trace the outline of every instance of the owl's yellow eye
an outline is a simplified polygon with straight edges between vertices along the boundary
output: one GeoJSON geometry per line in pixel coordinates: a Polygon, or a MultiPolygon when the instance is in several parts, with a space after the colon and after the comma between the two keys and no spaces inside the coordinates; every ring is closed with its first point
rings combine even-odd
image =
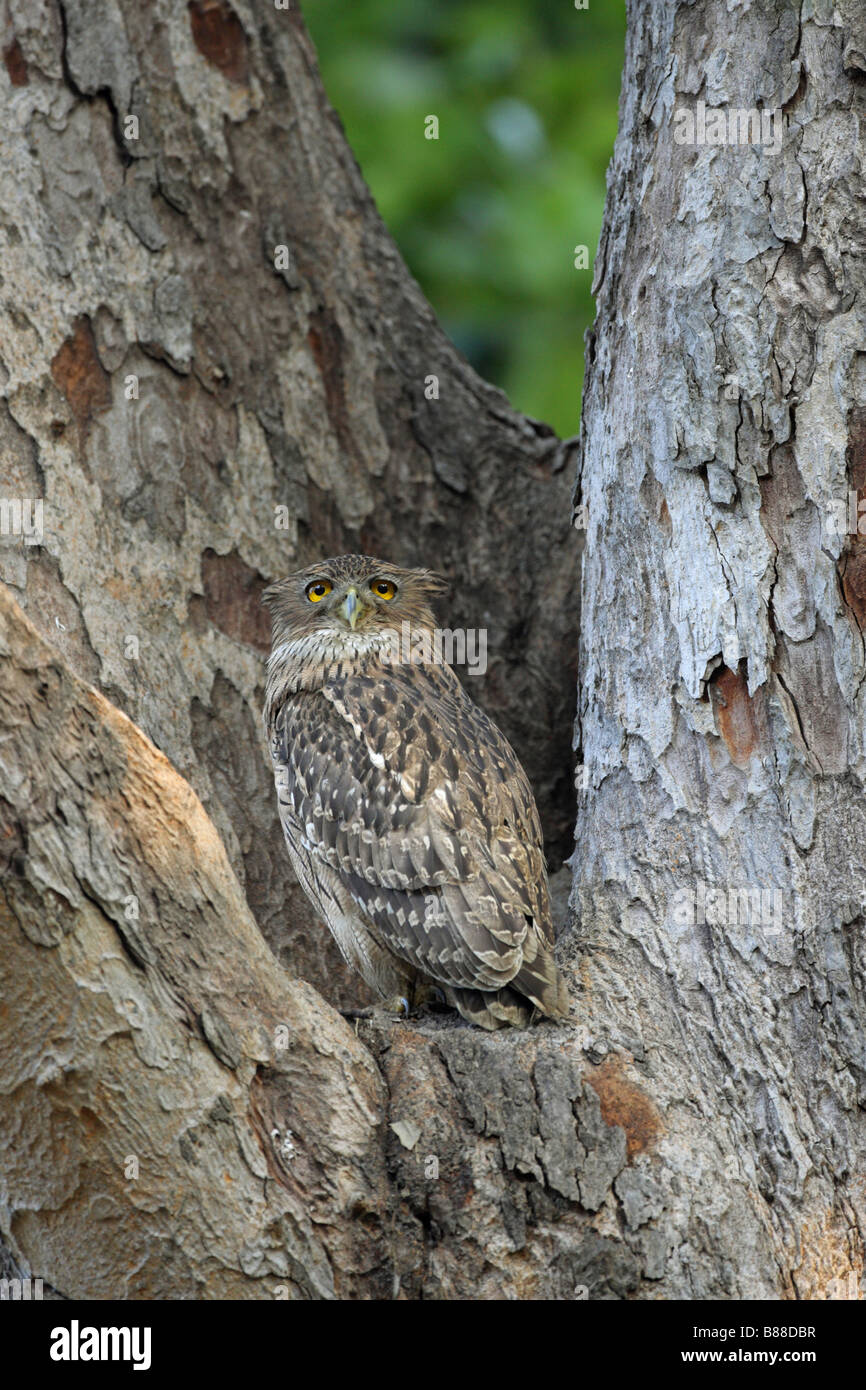
{"type": "Polygon", "coordinates": [[[314,603],[318,602],[332,592],[333,585],[327,580],[312,581],[306,588],[305,592],[309,600],[314,603]]]}
{"type": "Polygon", "coordinates": [[[383,599],[390,601],[397,594],[396,586],[390,581],[381,580],[375,581],[372,585],[372,592],[383,599]]]}

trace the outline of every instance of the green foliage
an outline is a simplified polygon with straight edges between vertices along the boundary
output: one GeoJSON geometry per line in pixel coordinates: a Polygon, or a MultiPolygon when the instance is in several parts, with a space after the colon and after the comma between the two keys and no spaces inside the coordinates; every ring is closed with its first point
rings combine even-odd
{"type": "Polygon", "coordinates": [[[518,409],[551,423],[563,436],[577,432],[583,365],[583,334],[594,314],[590,286],[603,209],[605,174],[615,135],[625,24],[623,0],[589,0],[589,9],[576,10],[570,0],[539,4],[520,0],[310,0],[303,10],[318,50],[325,85],[380,210],[408,264],[453,340],[481,374],[504,389],[518,409]],[[590,269],[574,269],[574,247],[589,247],[590,269]],[[439,117],[439,140],[423,136],[428,114],[439,117]]]}

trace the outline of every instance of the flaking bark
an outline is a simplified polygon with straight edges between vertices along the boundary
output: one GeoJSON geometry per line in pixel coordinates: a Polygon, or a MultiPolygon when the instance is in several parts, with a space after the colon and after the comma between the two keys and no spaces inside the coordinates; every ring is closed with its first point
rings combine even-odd
{"type": "Polygon", "coordinates": [[[44,544],[4,543],[0,675],[3,970],[0,1051],[2,1267],[41,1278],[62,1297],[840,1298],[861,1292],[864,1222],[863,868],[864,612],[861,538],[826,534],[827,503],[865,490],[861,220],[864,41],[854,0],[726,6],[657,0],[631,4],[618,140],[596,273],[600,314],[589,344],[580,487],[588,518],[578,736],[590,786],[581,796],[572,911],[559,950],[576,1003],[570,1023],[490,1038],[441,1019],[353,1031],[299,974],[339,1003],[358,997],[288,875],[257,725],[267,633],[257,599],[266,582],[323,554],[358,549],[445,569],[456,583],[450,623],[488,627],[493,666],[479,691],[529,769],[552,846],[568,831],[576,557],[566,497],[569,449],[479,381],[449,347],[382,228],[321,88],[299,14],[260,5],[10,0],[5,17],[3,210],[2,407],[3,495],[45,499],[44,544]],[[781,107],[787,120],[782,149],[688,149],[672,140],[673,111],[696,104],[781,107]],[[764,888],[787,894],[783,923],[683,924],[673,905],[697,888],[764,888]],[[274,529],[274,506],[286,506],[298,533],[274,529]],[[427,374],[440,376],[439,402],[424,400],[427,374]],[[275,275],[275,246],[289,247],[289,267],[275,275]]]}
{"type": "Polygon", "coordinates": [[[575,891],[587,1024],[612,1051],[643,1055],[642,1080],[665,1118],[665,1138],[652,1168],[666,1196],[650,1225],[666,1252],[657,1291],[670,1297],[863,1297],[866,1141],[864,870],[866,866],[863,539],[834,532],[833,504],[866,496],[863,213],[864,15],[860,4],[762,2],[743,5],[631,3],[619,131],[596,270],[598,317],[588,350],[580,497],[588,512],[578,732],[588,784],[580,805],[575,891]],[[682,146],[672,138],[678,110],[696,111],[700,100],[707,110],[763,109],[784,118],[780,145],[682,146]]]}

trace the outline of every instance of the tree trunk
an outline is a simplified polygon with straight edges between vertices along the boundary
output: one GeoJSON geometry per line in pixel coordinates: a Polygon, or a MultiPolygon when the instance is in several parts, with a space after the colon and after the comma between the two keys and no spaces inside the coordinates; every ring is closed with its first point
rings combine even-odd
{"type": "Polygon", "coordinates": [[[862,172],[866,19],[856,0],[796,7],[783,0],[740,6],[632,2],[619,132],[596,271],[598,317],[588,353],[580,494],[587,515],[579,721],[586,789],[580,800],[575,901],[582,926],[576,942],[587,1024],[611,1055],[630,1054],[665,1123],[647,1173],[654,1194],[637,1221],[636,1242],[658,1252],[656,1290],[667,1297],[862,1297],[866,1146],[864,1022],[866,811],[864,801],[866,542],[833,526],[838,503],[847,514],[849,489],[866,498],[866,272],[862,255],[862,172]],[[678,144],[700,102],[712,110],[778,109],[773,144],[678,144]]]}
{"type": "Polygon", "coordinates": [[[856,137],[866,45],[840,4],[813,5],[801,26],[782,0],[739,11],[669,0],[631,6],[619,136],[597,270],[600,314],[589,352],[581,484],[589,519],[579,728],[585,766],[571,921],[560,946],[576,1000],[570,1024],[488,1036],[441,1019],[352,1030],[331,1006],[360,998],[288,872],[259,725],[267,630],[258,595],[269,581],[320,556],[353,549],[442,568],[453,581],[449,624],[488,629],[489,673],[471,689],[510,735],[534,782],[553,857],[570,837],[577,544],[568,513],[568,448],[475,377],[448,344],[386,235],[323,94],[298,12],[253,3],[8,0],[4,42],[2,498],[43,502],[42,531],[0,545],[0,933],[0,1231],[7,1269],[42,1279],[62,1297],[844,1297],[862,1274],[862,828],[864,588],[858,538],[825,534],[827,505],[866,485],[862,312],[849,241],[858,222],[856,137]],[[674,141],[674,110],[706,106],[785,107],[782,149],[687,147],[674,141]],[[719,917],[715,889],[775,889],[768,923],[719,917]]]}
{"type": "Polygon", "coordinates": [[[383,227],[324,94],[299,13],[266,3],[10,0],[2,8],[3,179],[0,550],[9,654],[2,664],[2,933],[0,1230],[8,1269],[28,1271],[69,1296],[267,1295],[276,1285],[299,1293],[377,1294],[394,1289],[397,1258],[388,1245],[399,1199],[387,1183],[384,1081],[343,1020],[290,977],[317,985],[332,1006],[366,1001],[290,873],[260,721],[269,624],[259,596],[268,583],[323,556],[356,550],[440,568],[453,580],[449,625],[487,629],[488,671],[471,689],[508,733],[532,774],[553,858],[571,850],[573,811],[571,726],[577,665],[578,564],[569,514],[569,447],[477,378],[444,337],[383,227]],[[124,746],[119,734],[108,754],[82,735],[72,784],[61,773],[66,752],[35,668],[61,684],[89,732],[112,720],[144,758],[125,713],[191,787],[171,795],[202,833],[195,845],[156,810],[147,862],[140,864],[142,825],[125,838],[124,746]],[[273,1031],[281,1022],[303,1038],[290,1086],[273,1031]],[[249,941],[249,912],[285,970],[268,975],[249,941]],[[203,1147],[216,1176],[205,1200],[195,1156],[203,1147]],[[285,1204],[319,1234],[289,1237],[285,1204]],[[347,1074],[320,1086],[321,1055],[347,1074]],[[270,1130],[291,1136],[291,1174],[270,1130]],[[331,1143],[364,1171],[348,1181],[331,1143]],[[42,739],[34,746],[22,711],[32,705],[42,739]],[[51,658],[34,642],[23,613],[52,645],[51,658]],[[225,888],[220,837],[237,883],[225,888]],[[97,689],[108,703],[94,706],[75,678],[97,689]],[[222,1226],[235,1202],[219,1253],[208,1233],[222,1226]],[[159,866],[158,837],[168,837],[169,868],[159,866]],[[215,1052],[224,1073],[201,1085],[215,1052]]]}
{"type": "Polygon", "coordinates": [[[296,10],[216,2],[10,2],[6,27],[3,277],[11,294],[2,320],[4,497],[44,500],[44,547],[4,542],[3,579],[78,675],[102,689],[167,755],[209,807],[260,927],[284,964],[344,1002],[357,1002],[357,989],[289,874],[260,733],[261,695],[270,621],[258,599],[266,583],[326,555],[361,550],[400,562],[426,561],[452,576],[454,624],[489,629],[490,670],[472,685],[518,746],[534,774],[552,853],[570,853],[573,817],[569,722],[576,676],[576,566],[567,513],[568,451],[547,428],[514,414],[501,394],[477,379],[447,342],[383,228],[321,89],[311,47],[296,10]],[[438,377],[438,400],[425,399],[425,378],[438,377]],[[525,574],[544,574],[530,590],[525,574]]]}

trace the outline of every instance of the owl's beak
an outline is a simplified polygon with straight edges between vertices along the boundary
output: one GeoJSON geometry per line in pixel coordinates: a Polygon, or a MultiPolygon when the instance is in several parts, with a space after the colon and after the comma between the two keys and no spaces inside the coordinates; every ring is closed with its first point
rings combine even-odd
{"type": "Polygon", "coordinates": [[[351,629],[354,630],[359,620],[366,611],[364,605],[359,601],[356,589],[352,587],[347,592],[343,602],[340,606],[339,611],[351,629]]]}

